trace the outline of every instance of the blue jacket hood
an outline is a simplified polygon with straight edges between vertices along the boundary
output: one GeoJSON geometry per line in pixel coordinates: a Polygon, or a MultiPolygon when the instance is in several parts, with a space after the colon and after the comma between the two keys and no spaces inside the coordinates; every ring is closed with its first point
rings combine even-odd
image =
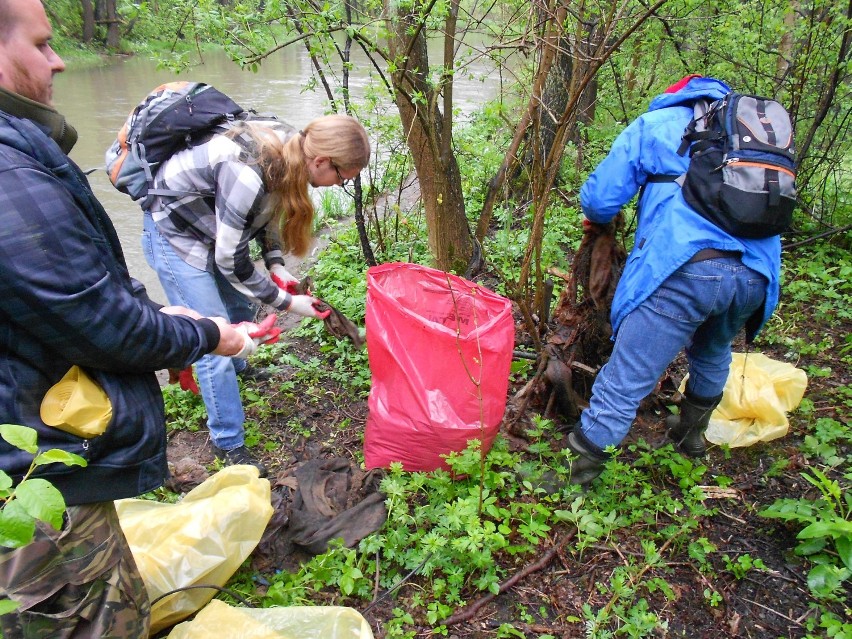
{"type": "Polygon", "coordinates": [[[689,104],[699,99],[706,98],[712,100],[721,99],[733,90],[725,83],[711,77],[697,77],[691,79],[681,90],[674,93],[663,93],[654,98],[649,105],[648,112],[677,105],[689,104]]]}

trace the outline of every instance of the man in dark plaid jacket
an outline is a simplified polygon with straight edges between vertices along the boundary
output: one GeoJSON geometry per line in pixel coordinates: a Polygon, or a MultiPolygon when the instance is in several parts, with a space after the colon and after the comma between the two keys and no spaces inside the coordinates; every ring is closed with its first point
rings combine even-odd
{"type": "MultiPolygon", "coordinates": [[[[118,522],[112,500],[135,496],[160,486],[167,474],[163,400],[154,371],[169,368],[182,369],[209,352],[228,356],[246,352],[246,338],[224,320],[203,318],[181,307],[161,307],[148,299],[141,284],[130,277],[114,227],[80,171],[67,155],[76,140],[76,133],[52,107],[52,77],[65,67],[50,45],[51,28],[40,0],[0,0],[0,424],[26,425],[36,430],[40,450],[58,448],[86,458],[87,467],[52,464],[39,467],[37,475],[60,489],[68,507],[61,531],[39,521],[33,542],[17,550],[0,546],[0,599],[10,599],[19,605],[15,613],[0,617],[0,635],[7,637],[147,637],[150,608],[143,584],[118,522]],[[39,411],[46,393],[76,364],[98,383],[108,395],[113,413],[103,434],[85,439],[44,424],[39,411]]],[[[17,483],[28,470],[33,456],[0,439],[0,467],[17,483]]]]}

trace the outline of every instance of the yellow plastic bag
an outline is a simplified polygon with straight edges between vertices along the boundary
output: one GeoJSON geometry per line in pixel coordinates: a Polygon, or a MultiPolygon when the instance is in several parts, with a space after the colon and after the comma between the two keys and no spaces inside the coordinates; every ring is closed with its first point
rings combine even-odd
{"type": "Polygon", "coordinates": [[[371,628],[362,615],[352,608],[327,606],[309,607],[300,606],[259,609],[233,607],[219,600],[213,600],[190,621],[179,624],[172,629],[167,639],[209,639],[213,637],[226,637],[230,639],[373,639],[371,628]]]}
{"type": "Polygon", "coordinates": [[[40,416],[45,424],[83,438],[90,438],[103,434],[112,418],[112,409],[111,402],[103,388],[80,367],[74,364],[61,379],[49,389],[40,406],[40,416]]]}
{"type": "MultiPolygon", "coordinates": [[[[790,428],[786,413],[796,408],[801,401],[807,385],[806,373],[785,362],[780,362],[758,353],[733,353],[729,375],[723,393],[723,399],[712,415],[705,436],[708,441],[717,444],[726,444],[731,447],[745,447],[761,441],[769,441],[785,436],[790,428]]],[[[686,384],[686,377],[679,390],[684,391],[686,384]]]]}
{"type": "MultiPolygon", "coordinates": [[[[189,492],[175,505],[136,499],[118,500],[116,504],[119,518],[151,600],[180,587],[201,584],[223,586],[257,545],[273,512],[269,480],[259,478],[257,467],[241,465],[226,467],[189,492]]],[[[152,607],[151,635],[180,621],[200,609],[217,594],[217,590],[205,588],[179,592],[164,598],[152,607]]],[[[208,636],[235,636],[226,634],[208,636]]]]}

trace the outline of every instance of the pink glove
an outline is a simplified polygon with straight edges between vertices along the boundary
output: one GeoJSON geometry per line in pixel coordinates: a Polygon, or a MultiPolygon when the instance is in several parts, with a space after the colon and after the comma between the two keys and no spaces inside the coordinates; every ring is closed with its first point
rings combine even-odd
{"type": "Polygon", "coordinates": [[[298,280],[281,265],[277,264],[273,264],[269,269],[271,278],[278,287],[293,295],[297,294],[298,280]]]}
{"type": "Polygon", "coordinates": [[[259,344],[269,344],[277,342],[280,336],[281,328],[274,326],[278,317],[274,314],[269,314],[260,324],[249,323],[247,322],[242,324],[250,325],[248,335],[254,339],[259,340],[259,344]]]}
{"type": "Polygon", "coordinates": [[[330,315],[331,311],[321,300],[309,295],[293,295],[290,305],[287,310],[302,316],[320,319],[324,319],[330,315]]]}

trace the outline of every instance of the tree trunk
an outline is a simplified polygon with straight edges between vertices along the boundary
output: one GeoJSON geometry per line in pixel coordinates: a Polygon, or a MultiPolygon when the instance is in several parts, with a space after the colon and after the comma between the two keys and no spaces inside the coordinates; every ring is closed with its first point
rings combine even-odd
{"type": "Polygon", "coordinates": [[[81,0],[82,12],[82,35],[84,43],[89,44],[93,41],[95,28],[94,15],[94,7],[91,0],[81,0]]]}
{"type": "MultiPolygon", "coordinates": [[[[524,157],[515,167],[514,175],[510,178],[512,200],[527,201],[529,197],[530,184],[543,179],[540,173],[545,160],[551,151],[556,134],[556,122],[564,111],[569,99],[569,89],[573,68],[573,64],[570,41],[566,33],[562,32],[558,37],[553,61],[546,76],[541,100],[533,112],[531,125],[526,134],[524,157]]],[[[539,37],[543,36],[552,23],[553,16],[548,16],[549,8],[538,4],[536,12],[537,20],[543,30],[539,37]]]]}
{"type": "Polygon", "coordinates": [[[106,45],[108,49],[115,50],[119,49],[120,41],[120,35],[119,22],[117,14],[116,0],[106,0],[106,7],[107,33],[106,45]]]}
{"type": "Polygon", "coordinates": [[[451,111],[443,115],[438,105],[442,91],[448,88],[447,79],[443,78],[439,86],[431,86],[427,81],[429,69],[427,44],[423,24],[418,18],[419,0],[409,12],[401,8],[394,14],[388,6],[390,39],[389,50],[397,69],[392,75],[395,102],[398,108],[407,144],[412,154],[426,216],[429,244],[436,267],[442,270],[458,273],[464,272],[473,253],[473,239],[465,213],[460,171],[451,144],[451,111]]]}

